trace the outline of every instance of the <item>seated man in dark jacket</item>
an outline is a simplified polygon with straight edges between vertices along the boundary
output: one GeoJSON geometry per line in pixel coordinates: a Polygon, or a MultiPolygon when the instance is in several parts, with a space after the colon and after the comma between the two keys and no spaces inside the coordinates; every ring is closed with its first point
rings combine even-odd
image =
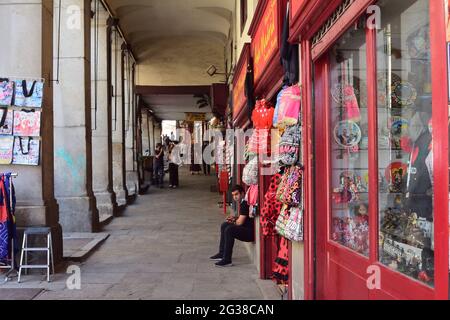
{"type": "Polygon", "coordinates": [[[237,217],[228,217],[221,227],[221,235],[220,240],[219,253],[209,258],[212,260],[219,260],[215,265],[219,267],[225,267],[232,266],[232,255],[235,239],[246,242],[254,242],[254,219],[250,217],[248,204],[245,200],[245,192],[242,186],[238,185],[232,189],[233,198],[237,205],[237,217]]]}

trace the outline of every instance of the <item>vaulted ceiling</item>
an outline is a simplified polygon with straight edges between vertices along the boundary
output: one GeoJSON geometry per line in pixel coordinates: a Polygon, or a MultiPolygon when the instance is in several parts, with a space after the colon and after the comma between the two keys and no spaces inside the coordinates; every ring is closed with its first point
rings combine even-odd
{"type": "Polygon", "coordinates": [[[145,59],[158,45],[161,40],[185,38],[214,41],[223,47],[228,39],[235,0],[106,0],[114,14],[119,18],[120,24],[138,59],[145,59]]]}
{"type": "MultiPolygon", "coordinates": [[[[183,86],[206,86],[224,81],[224,75],[209,76],[206,72],[209,66],[215,65],[220,72],[225,71],[225,49],[232,26],[232,19],[235,8],[235,0],[105,0],[113,13],[119,20],[119,24],[138,61],[137,76],[137,84],[141,86],[162,86],[166,87],[183,86]]],[[[164,120],[183,120],[186,112],[205,112],[207,116],[211,116],[211,109],[198,109],[195,98],[191,95],[170,95],[142,94],[143,101],[151,108],[158,117],[164,120]]]]}

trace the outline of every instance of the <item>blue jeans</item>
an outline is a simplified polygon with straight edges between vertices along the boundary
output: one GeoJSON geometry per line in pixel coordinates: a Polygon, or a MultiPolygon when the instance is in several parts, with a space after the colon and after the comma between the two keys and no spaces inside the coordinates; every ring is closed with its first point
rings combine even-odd
{"type": "Polygon", "coordinates": [[[155,163],[154,168],[154,177],[156,186],[163,186],[164,182],[164,167],[163,163],[155,163]]]}

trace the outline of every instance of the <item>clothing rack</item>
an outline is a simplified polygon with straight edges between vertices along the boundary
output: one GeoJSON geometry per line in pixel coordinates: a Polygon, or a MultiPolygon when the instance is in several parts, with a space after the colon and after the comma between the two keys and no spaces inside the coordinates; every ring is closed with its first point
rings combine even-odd
{"type": "MultiPolygon", "coordinates": [[[[14,238],[12,238],[11,243],[11,263],[10,265],[0,266],[0,269],[9,269],[9,270],[6,274],[4,280],[5,283],[9,281],[13,277],[11,276],[15,271],[17,274],[15,259],[15,245],[14,238]]],[[[11,173],[10,175],[11,179],[9,180],[10,194],[9,196],[10,200],[9,202],[10,206],[10,210],[12,210],[13,195],[12,188],[13,184],[12,183],[12,178],[16,178],[18,177],[18,173],[11,173]]],[[[1,172],[0,176],[4,176],[6,174],[2,173],[1,172]]]]}

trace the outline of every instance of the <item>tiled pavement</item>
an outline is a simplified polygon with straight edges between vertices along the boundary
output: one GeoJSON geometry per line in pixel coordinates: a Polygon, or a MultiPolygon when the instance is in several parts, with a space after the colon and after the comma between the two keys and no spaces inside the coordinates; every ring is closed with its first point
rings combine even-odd
{"type": "Polygon", "coordinates": [[[13,288],[45,288],[35,299],[182,299],[193,300],[216,299],[263,299],[263,294],[260,289],[256,267],[250,261],[243,243],[236,242],[234,257],[235,267],[223,269],[215,267],[207,258],[217,251],[218,232],[223,216],[216,203],[221,199],[218,195],[210,192],[210,186],[214,181],[213,177],[191,176],[183,171],[181,175],[181,188],[176,190],[168,189],[159,190],[152,188],[148,195],[140,196],[133,205],[129,206],[120,218],[116,218],[103,230],[111,236],[83,263],[75,263],[81,267],[81,290],[69,290],[66,286],[68,274],[62,273],[55,275],[52,283],[48,284],[38,275],[25,276],[23,283],[19,285],[13,282],[1,285],[0,289],[13,288]]]}

